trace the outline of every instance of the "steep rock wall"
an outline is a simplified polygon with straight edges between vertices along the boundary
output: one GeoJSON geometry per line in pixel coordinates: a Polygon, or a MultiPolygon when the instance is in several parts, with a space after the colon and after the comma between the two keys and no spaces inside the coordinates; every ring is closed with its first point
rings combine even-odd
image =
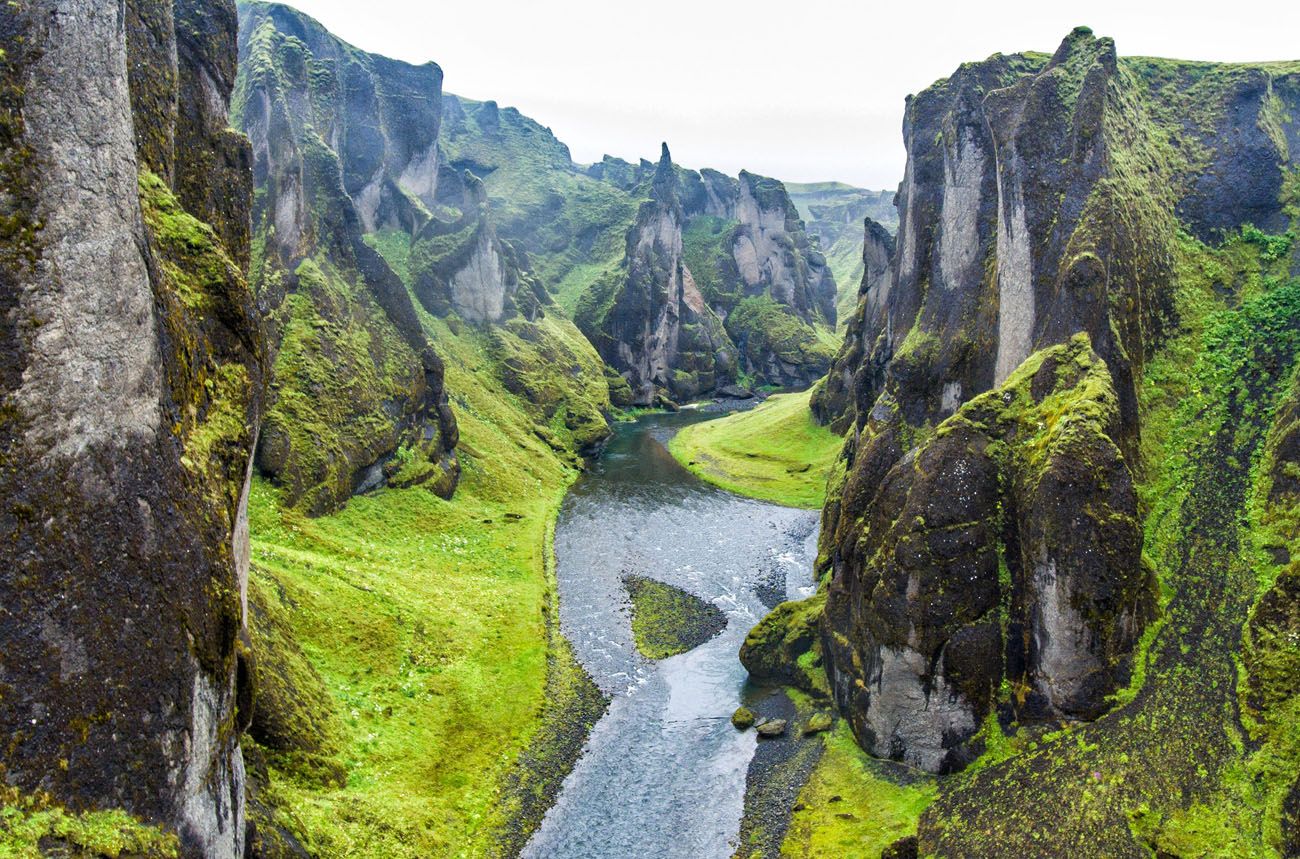
{"type": "Polygon", "coordinates": [[[676,174],[666,144],[656,171],[650,200],[641,206],[635,226],[628,232],[625,262],[593,289],[595,305],[580,313],[577,321],[605,361],[621,373],[632,389],[632,403],[650,406],[665,395],[678,400],[689,399],[733,381],[736,373],[736,354],[719,318],[706,303],[684,261],[682,229],[686,218],[678,194],[676,174]]]}
{"type": "MultiPolygon", "coordinates": [[[[593,168],[593,174],[636,193],[646,193],[669,214],[654,223],[645,207],[631,233],[622,271],[638,270],[644,276],[634,284],[642,300],[652,300],[655,292],[674,294],[676,264],[655,267],[635,260],[647,245],[633,236],[674,236],[663,247],[670,258],[680,257],[688,280],[684,295],[703,308],[692,311],[707,322],[688,321],[692,356],[680,365],[659,328],[625,324],[627,319],[609,314],[617,291],[626,313],[631,296],[620,272],[609,273],[579,302],[579,322],[593,339],[622,343],[623,357],[610,362],[641,390],[638,401],[653,401],[650,379],[673,399],[697,396],[729,383],[742,373],[756,382],[785,387],[807,387],[823,375],[832,363],[836,287],[825,260],[807,233],[782,183],[742,171],[739,180],[709,169],[698,172],[672,165],[665,147],[659,166],[632,165],[609,158],[593,168]],[[629,369],[640,352],[657,356],[635,371],[629,369]],[[707,330],[696,342],[693,331],[701,324],[707,330]],[[653,337],[655,342],[632,342],[635,337],[653,337]],[[699,356],[714,351],[714,360],[699,356]]],[[[605,345],[605,353],[618,355],[618,346],[605,345]]]]}
{"type": "MultiPolygon", "coordinates": [[[[1253,224],[1281,224],[1284,178],[1293,167],[1294,89],[1284,71],[1117,58],[1112,43],[1080,28],[1052,55],[997,56],[962,68],[909,101],[903,127],[909,160],[899,195],[900,230],[888,280],[862,292],[853,330],[817,403],[821,417],[849,429],[845,477],[832,487],[823,517],[822,558],[833,574],[826,607],[827,660],[838,700],[866,748],[937,771],[962,765],[978,726],[994,706],[1022,721],[1096,717],[1107,693],[1126,677],[1126,657],[1150,612],[1153,584],[1132,538],[1140,512],[1125,493],[1105,501],[1123,535],[1104,537],[1117,559],[1094,568],[1096,539],[1108,534],[1106,522],[1079,520],[1075,537],[1037,555],[1024,547],[1038,527],[1024,518],[1033,510],[1092,510],[1076,499],[1089,491],[1086,476],[1064,472],[1028,496],[1007,495],[1008,471],[975,448],[952,450],[954,433],[968,422],[971,399],[998,387],[1015,401],[1023,366],[1042,360],[1042,351],[1082,333],[1108,377],[1106,401],[1116,410],[1078,459],[1099,465],[1113,490],[1138,471],[1139,427],[1135,379],[1172,324],[1173,251],[1180,227],[1207,237],[1253,224]],[[960,518],[1011,530],[935,556],[939,513],[974,503],[960,518]],[[1007,627],[977,636],[962,612],[991,600],[1003,606],[1007,627]],[[970,550],[998,544],[1007,569],[998,583],[989,578],[987,554],[975,578],[962,575],[970,550]],[[939,578],[944,599],[890,579],[911,568],[939,578]],[[904,529],[916,527],[930,554],[886,554],[904,529]],[[923,527],[892,517],[916,494],[939,508],[922,514],[923,527]],[[985,476],[984,492],[960,492],[964,474],[985,476]],[[933,728],[915,737],[887,727],[891,721],[933,728]],[[930,456],[942,466],[918,478],[912,464],[930,456]],[[1241,176],[1242,193],[1230,194],[1218,174],[1241,176]],[[961,688],[971,670],[978,663],[978,691],[961,688]],[[912,487],[919,478],[936,481],[926,493],[912,487]],[[1071,582],[1070,567],[1091,571],[1071,582]],[[844,391],[852,388],[851,424],[844,391]],[[886,658],[903,641],[907,652],[886,658]]],[[[1037,455],[1021,433],[1001,439],[1019,457],[1037,455]]]]}
{"type": "Polygon", "coordinates": [[[405,285],[384,259],[362,240],[367,225],[415,230],[436,203],[441,71],[432,63],[418,68],[362,53],[333,37],[315,22],[285,7],[248,3],[240,22],[239,121],[252,142],[257,200],[253,216],[258,252],[251,273],[275,358],[272,393],[257,460],[259,468],[285,488],[287,500],[317,515],[336,508],[355,492],[372,488],[396,474],[395,453],[412,448],[429,467],[414,472],[435,492],[449,498],[458,480],[457,429],[444,387],[442,364],[424,333],[405,285]]]}
{"type": "Polygon", "coordinates": [[[881,388],[885,368],[880,362],[883,353],[875,350],[877,339],[890,337],[888,312],[892,282],[891,262],[894,254],[894,237],[879,224],[869,218],[864,221],[862,252],[863,274],[853,317],[848,321],[844,342],[822,386],[812,393],[811,408],[816,419],[842,435],[855,421],[855,402],[868,391],[881,388]]]}
{"type": "Polygon", "coordinates": [[[0,725],[9,739],[2,761],[8,783],[78,807],[118,807],[178,831],[186,856],[243,856],[243,767],[238,738],[251,710],[250,668],[244,658],[248,557],[246,500],[263,373],[263,346],[244,275],[249,206],[246,141],[225,129],[235,51],[234,4],[217,0],[52,3],[34,0],[9,6],[1,25],[3,113],[0,160],[6,175],[0,288],[5,306],[1,480],[8,503],[0,516],[4,561],[0,579],[0,725]]]}

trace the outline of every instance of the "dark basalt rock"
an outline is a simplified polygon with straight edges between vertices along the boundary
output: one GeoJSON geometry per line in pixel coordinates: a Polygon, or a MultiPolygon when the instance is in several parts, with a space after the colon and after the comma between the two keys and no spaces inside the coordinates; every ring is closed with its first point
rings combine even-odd
{"type": "Polygon", "coordinates": [[[880,859],[918,859],[918,836],[912,835],[897,840],[884,849],[881,853],[880,859]]]}
{"type": "Polygon", "coordinates": [[[848,322],[844,343],[822,386],[815,391],[810,404],[814,417],[840,434],[844,434],[856,419],[855,398],[859,390],[878,390],[883,386],[885,353],[876,351],[876,341],[887,328],[887,312],[891,283],[891,264],[895,247],[894,237],[882,226],[869,218],[864,220],[864,240],[863,251],[864,275],[859,290],[859,301],[854,317],[848,322]]]}
{"type": "Polygon", "coordinates": [[[550,295],[531,271],[526,256],[501,239],[489,217],[487,197],[482,184],[473,174],[444,168],[439,172],[438,191],[439,210],[460,213],[455,219],[430,218],[412,240],[412,288],[422,304],[435,315],[445,316],[453,312],[465,321],[478,324],[495,323],[517,316],[533,322],[544,315],[544,307],[552,303],[550,295]]]}
{"type": "MultiPolygon", "coordinates": [[[[1153,609],[1151,576],[1143,567],[1133,479],[1114,441],[1120,429],[1118,400],[1105,367],[1081,334],[1067,345],[1038,354],[1003,387],[975,399],[942,424],[930,440],[885,469],[860,528],[845,533],[858,549],[845,558],[827,594],[825,647],[835,699],[868,751],[934,772],[956,769],[971,757],[964,745],[991,711],[1004,677],[1018,692],[1008,705],[1020,721],[1093,718],[1104,709],[1104,699],[1126,676],[1124,658],[1153,609]]],[[[899,432],[896,424],[873,427],[877,439],[899,432]]],[[[889,459],[889,447],[871,446],[861,454],[869,460],[880,451],[889,459]]],[[[846,488],[846,503],[858,503],[846,488]]]]}
{"type": "Polygon", "coordinates": [[[903,128],[909,163],[898,196],[900,227],[887,274],[864,286],[846,342],[814,404],[819,419],[848,431],[845,479],[832,486],[823,515],[821,557],[833,573],[824,620],[826,660],[837,702],[868,750],[937,771],[960,767],[972,753],[964,744],[993,707],[1022,721],[1096,718],[1109,691],[1126,676],[1128,654],[1152,611],[1152,582],[1139,557],[1141,539],[1130,471],[1139,460],[1135,378],[1172,323],[1170,292],[1179,219],[1205,238],[1246,223],[1281,225],[1280,174],[1296,124],[1284,120],[1296,90],[1264,67],[1234,71],[1204,64],[1118,59],[1112,42],[1080,28],[1052,55],[998,55],[962,68],[909,100],[903,128]],[[1053,400],[1070,404],[1058,417],[1027,418],[1053,400]],[[1171,154],[1166,141],[1186,135],[1200,143],[1171,154]]]}
{"type": "Polygon", "coordinates": [[[628,234],[625,264],[602,287],[609,294],[603,316],[582,315],[576,320],[604,360],[622,374],[631,387],[634,405],[654,405],[664,391],[672,400],[685,401],[735,381],[738,358],[718,316],[705,302],[683,260],[682,237],[685,215],[678,196],[677,179],[666,144],[655,174],[651,201],[642,204],[635,224],[628,234]]]}
{"type": "Polygon", "coordinates": [[[273,393],[256,464],[285,489],[285,500],[316,516],[338,508],[403,446],[416,449],[427,466],[415,471],[421,481],[442,497],[451,497],[460,474],[455,449],[459,436],[443,383],[443,367],[421,325],[405,285],[385,260],[362,240],[363,232],[386,228],[415,232],[437,204],[437,138],[441,117],[441,71],[434,63],[416,67],[363,53],[333,37],[311,19],[283,6],[248,4],[240,20],[239,123],[253,143],[253,173],[260,192],[253,215],[254,231],[265,250],[252,277],[275,359],[273,393]]]}
{"type": "Polygon", "coordinates": [[[744,172],[736,180],[713,170],[691,171],[673,165],[665,144],[659,164],[651,171],[608,159],[592,169],[592,175],[648,193],[652,202],[643,205],[629,235],[624,265],[595,285],[580,306],[577,321],[605,359],[630,381],[637,405],[652,404],[662,392],[679,402],[729,385],[740,371],[775,387],[808,387],[826,372],[834,356],[812,326],[834,327],[836,286],[825,259],[807,233],[784,186],[778,181],[744,172]]]}
{"type": "Polygon", "coordinates": [[[249,183],[238,174],[246,159],[246,140],[225,130],[234,54],[234,2],[135,0],[126,4],[33,0],[6,8],[0,28],[5,251],[0,255],[0,303],[4,307],[0,460],[0,685],[0,729],[7,738],[0,760],[8,784],[77,808],[117,808],[178,831],[185,856],[240,857],[244,851],[244,772],[239,738],[251,715],[252,669],[247,660],[244,599],[249,563],[246,509],[250,463],[260,412],[264,349],[242,265],[248,246],[249,183]]]}

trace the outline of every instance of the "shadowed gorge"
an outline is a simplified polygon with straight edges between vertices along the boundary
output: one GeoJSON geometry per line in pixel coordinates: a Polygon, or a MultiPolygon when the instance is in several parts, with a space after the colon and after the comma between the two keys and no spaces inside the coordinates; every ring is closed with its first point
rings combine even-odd
{"type": "MultiPolygon", "coordinates": [[[[1050,53],[993,54],[902,98],[902,182],[886,191],[681,165],[658,134],[652,158],[581,161],[549,126],[502,102],[452,94],[479,91],[471,76],[358,48],[300,9],[256,0],[10,0],[0,11],[0,856],[18,859],[460,859],[706,859],[992,857],[1288,857],[1300,855],[1300,62],[1222,63],[1122,56],[1113,40],[1079,26],[1050,53]]],[[[895,85],[848,74],[847,58],[794,36],[813,7],[770,19],[756,6],[732,22],[741,46],[756,16],[781,61],[759,82],[690,21],[673,22],[680,64],[726,56],[730,77],[698,76],[723,127],[766,97],[773,141],[830,107],[774,101],[779,75],[804,75],[820,91],[832,66],[863,89],[895,85]]],[[[468,31],[448,9],[406,12],[435,55],[469,44],[520,80],[551,74],[505,52],[515,21],[489,1],[468,31]]],[[[531,38],[596,58],[592,33],[620,39],[629,59],[660,23],[611,7],[598,16],[557,15],[531,38]]],[[[770,144],[724,128],[745,154],[770,144]]],[[[948,49],[880,29],[912,50],[948,49]]],[[[651,84],[669,88],[676,69],[657,65],[651,84]]],[[[846,125],[861,108],[848,100],[831,110],[846,125]]],[[[326,20],[397,15],[381,6],[326,20]]]]}

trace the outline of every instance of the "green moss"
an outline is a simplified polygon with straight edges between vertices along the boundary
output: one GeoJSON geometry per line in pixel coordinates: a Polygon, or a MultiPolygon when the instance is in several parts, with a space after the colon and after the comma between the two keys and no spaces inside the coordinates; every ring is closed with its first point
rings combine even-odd
{"type": "Polygon", "coordinates": [[[689,220],[683,232],[683,258],[705,300],[712,306],[733,306],[742,296],[742,284],[736,279],[724,278],[723,269],[729,266],[735,268],[731,255],[736,222],[713,216],[699,216],[689,220]]]}
{"type": "Polygon", "coordinates": [[[918,819],[937,794],[937,782],[869,758],[857,745],[846,723],[841,721],[826,737],[824,752],[798,799],[780,855],[800,859],[818,859],[835,856],[878,857],[883,849],[898,839],[916,832],[918,819]]]}
{"type": "Polygon", "coordinates": [[[783,684],[822,699],[830,699],[829,684],[823,666],[820,628],[826,601],[825,588],[808,599],[783,602],[766,615],[747,635],[740,652],[740,659],[753,678],[761,682],[783,684]]]}
{"type": "Polygon", "coordinates": [[[274,471],[289,491],[288,501],[314,513],[324,512],[351,494],[355,470],[398,448],[402,438],[390,411],[391,403],[414,404],[424,381],[420,363],[355,274],[345,273],[323,258],[302,260],[295,272],[299,288],[284,300],[282,337],[274,368],[274,402],[265,419],[264,444],[284,451],[274,464],[274,471]]]}
{"type": "Polygon", "coordinates": [[[648,659],[658,660],[689,651],[709,640],[726,626],[726,616],[719,608],[681,589],[654,579],[637,576],[629,576],[624,579],[631,601],[632,611],[632,631],[638,651],[648,659]]]}
{"type": "Polygon", "coordinates": [[[839,344],[832,331],[824,336],[813,326],[805,322],[767,296],[752,296],[740,300],[725,321],[727,333],[754,367],[761,368],[765,366],[768,355],[774,355],[782,361],[798,366],[828,369],[835,356],[839,344]]]}
{"type": "Polygon", "coordinates": [[[412,245],[410,236],[403,230],[391,228],[363,235],[363,239],[367,245],[379,253],[404,283],[411,283],[411,267],[412,245]]]}
{"type": "Polygon", "coordinates": [[[10,788],[0,788],[0,857],[7,859],[38,859],[52,855],[68,856],[72,859],[128,856],[143,859],[172,859],[179,856],[179,842],[175,835],[149,825],[120,810],[71,812],[40,796],[25,796],[10,788]]]}
{"type": "Polygon", "coordinates": [[[727,490],[794,507],[816,508],[824,503],[827,478],[844,441],[828,429],[815,423],[808,407],[810,392],[773,396],[752,410],[686,427],[670,441],[669,451],[696,475],[727,490]]]}
{"type": "Polygon", "coordinates": [[[1133,838],[1148,849],[1184,856],[1277,855],[1283,800],[1297,772],[1296,714],[1283,708],[1270,727],[1252,725],[1245,695],[1237,693],[1242,624],[1248,609],[1277,567],[1261,563],[1265,482],[1267,448],[1263,443],[1300,349],[1300,283],[1287,281],[1277,239],[1245,234],[1212,249],[1183,234],[1173,244],[1173,314],[1178,324],[1145,366],[1139,389],[1142,429],[1139,492],[1146,519],[1143,554],[1160,578],[1163,617],[1141,640],[1132,684],[1115,697],[1120,709],[1093,724],[1035,738],[1003,737],[987,724],[988,758],[951,783],[923,825],[923,848],[944,851],[959,845],[987,856],[1045,834],[1044,808],[1054,815],[1050,836],[1061,849],[1119,850],[1133,838]],[[1252,733],[1244,736],[1238,712],[1252,733]]]}

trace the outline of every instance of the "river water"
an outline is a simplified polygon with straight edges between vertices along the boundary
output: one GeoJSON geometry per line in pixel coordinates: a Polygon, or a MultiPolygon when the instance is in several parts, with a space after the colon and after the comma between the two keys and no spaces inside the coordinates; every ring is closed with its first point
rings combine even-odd
{"type": "Polygon", "coordinates": [[[523,855],[531,859],[610,859],[658,857],[725,859],[733,854],[743,808],[746,769],[755,749],[755,733],[734,731],[728,717],[746,698],[746,673],[736,657],[746,634],[776,601],[810,595],[817,514],[740,498],[702,483],[673,460],[663,445],[677,428],[705,416],[685,411],[676,415],[652,415],[619,427],[597,463],[573,488],[558,519],[555,542],[562,628],[584,667],[612,700],[609,710],[593,729],[581,757],[523,855]],[[729,620],[724,632],[690,652],[655,663],[640,657],[633,643],[624,576],[631,574],[659,579],[705,599],[724,611],[729,620]]]}

